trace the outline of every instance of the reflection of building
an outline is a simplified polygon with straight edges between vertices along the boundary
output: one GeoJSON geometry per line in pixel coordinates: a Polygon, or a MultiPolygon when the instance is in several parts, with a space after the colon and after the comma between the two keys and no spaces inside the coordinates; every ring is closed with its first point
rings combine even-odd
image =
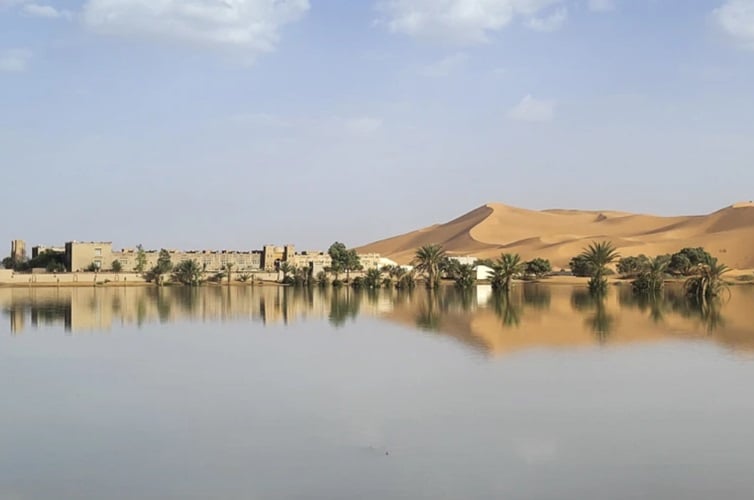
{"type": "Polygon", "coordinates": [[[10,320],[10,330],[13,335],[17,334],[22,333],[25,327],[25,312],[23,309],[13,308],[9,310],[10,320]]]}
{"type": "MultiPolygon", "coordinates": [[[[20,334],[29,318],[33,329],[48,327],[62,327],[65,331],[74,333],[108,331],[115,325],[140,325],[158,322],[171,322],[188,319],[202,321],[239,319],[267,323],[291,323],[307,317],[328,317],[332,311],[331,294],[316,290],[272,286],[250,287],[209,287],[198,289],[183,287],[122,287],[102,288],[88,287],[24,289],[0,289],[0,307],[8,312],[11,332],[20,334]]],[[[340,290],[340,296],[351,296],[352,290],[340,290]]]]}

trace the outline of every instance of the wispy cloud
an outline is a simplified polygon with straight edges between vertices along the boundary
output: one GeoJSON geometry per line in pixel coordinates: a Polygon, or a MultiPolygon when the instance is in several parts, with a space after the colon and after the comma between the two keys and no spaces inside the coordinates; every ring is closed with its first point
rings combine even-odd
{"type": "Polygon", "coordinates": [[[6,49],[4,50],[0,50],[0,72],[6,72],[17,73],[26,71],[32,56],[32,52],[27,49],[6,49]]]}
{"type": "Polygon", "coordinates": [[[432,78],[438,78],[447,76],[461,68],[465,63],[468,57],[463,53],[457,53],[448,56],[440,60],[422,67],[418,70],[420,75],[432,78]]]}
{"type": "Polygon", "coordinates": [[[531,122],[549,122],[554,119],[556,103],[551,100],[540,100],[535,98],[531,95],[526,95],[521,101],[508,112],[508,117],[513,120],[531,122]]]}
{"type": "Polygon", "coordinates": [[[719,25],[725,32],[736,40],[744,47],[749,49],[754,50],[754,0],[727,0],[723,5],[713,11],[713,15],[719,25]]]}
{"type": "Polygon", "coordinates": [[[83,9],[83,18],[86,25],[96,33],[129,37],[159,38],[205,46],[234,48],[253,53],[273,51],[279,41],[281,28],[286,24],[297,21],[305,15],[310,7],[309,0],[235,0],[231,1],[169,0],[152,1],[142,0],[88,0],[83,9]]]}
{"type": "Polygon", "coordinates": [[[594,12],[607,12],[612,11],[616,9],[616,0],[589,0],[588,5],[589,9],[594,12]]]}
{"type": "Polygon", "coordinates": [[[568,16],[566,8],[560,8],[551,13],[551,14],[539,17],[532,17],[526,21],[526,26],[533,30],[543,32],[550,32],[555,31],[561,27],[567,20],[568,16]]]}
{"type": "Polygon", "coordinates": [[[433,39],[463,45],[472,45],[486,42],[491,32],[499,31],[511,23],[516,18],[530,19],[547,12],[552,6],[562,5],[565,0],[380,0],[377,5],[382,16],[377,22],[387,26],[390,31],[405,34],[413,37],[433,39]]]}
{"type": "Polygon", "coordinates": [[[70,11],[64,10],[59,10],[52,6],[34,3],[25,3],[23,6],[23,12],[31,16],[53,19],[62,18],[70,19],[74,16],[70,11]]]}

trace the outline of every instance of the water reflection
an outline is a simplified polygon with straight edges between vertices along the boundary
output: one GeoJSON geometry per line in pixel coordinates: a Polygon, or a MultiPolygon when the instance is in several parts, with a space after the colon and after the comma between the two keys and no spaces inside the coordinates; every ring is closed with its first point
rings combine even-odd
{"type": "Polygon", "coordinates": [[[615,318],[612,314],[608,312],[607,303],[607,293],[593,294],[587,290],[575,289],[572,294],[571,300],[574,310],[589,313],[585,321],[586,325],[594,334],[601,344],[606,342],[613,328],[615,322],[615,318]]]}
{"type": "Polygon", "coordinates": [[[572,347],[594,344],[611,344],[708,337],[729,347],[751,349],[754,345],[754,329],[748,315],[754,305],[754,287],[734,287],[728,300],[698,304],[686,298],[681,288],[668,287],[660,297],[636,297],[628,287],[612,287],[605,296],[593,297],[585,288],[560,285],[525,284],[515,287],[510,294],[497,294],[484,285],[465,292],[450,286],[436,291],[416,290],[395,290],[361,291],[348,288],[289,288],[273,286],[252,287],[156,288],[151,287],[41,289],[0,289],[0,309],[4,312],[10,332],[16,334],[35,329],[60,328],[69,333],[107,331],[115,326],[156,324],[183,321],[247,321],[263,324],[282,324],[310,320],[325,320],[338,329],[365,316],[453,337],[468,346],[489,354],[498,354],[533,347],[572,347]]]}

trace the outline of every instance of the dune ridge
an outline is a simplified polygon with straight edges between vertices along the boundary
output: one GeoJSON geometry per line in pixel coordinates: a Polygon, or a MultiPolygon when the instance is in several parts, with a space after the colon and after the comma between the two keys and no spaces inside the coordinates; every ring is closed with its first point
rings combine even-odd
{"type": "Polygon", "coordinates": [[[525,259],[540,257],[549,259],[555,267],[566,267],[569,260],[591,242],[597,240],[609,240],[625,255],[655,255],[673,253],[684,247],[702,247],[731,267],[738,269],[754,269],[754,202],[740,202],[707,215],[681,216],[659,216],[604,210],[572,210],[564,209],[532,210],[495,203],[486,204],[450,221],[371,243],[358,248],[359,253],[377,252],[402,264],[410,262],[416,249],[422,245],[437,243],[442,244],[451,255],[469,255],[481,258],[495,258],[504,252],[518,253],[525,259]]]}

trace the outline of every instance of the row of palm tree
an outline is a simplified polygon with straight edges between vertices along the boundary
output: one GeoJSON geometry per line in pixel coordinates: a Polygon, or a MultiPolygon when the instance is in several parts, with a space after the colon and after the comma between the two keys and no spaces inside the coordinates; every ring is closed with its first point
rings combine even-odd
{"type": "MultiPolygon", "coordinates": [[[[720,295],[728,286],[722,277],[731,269],[714,258],[710,257],[704,261],[700,263],[691,271],[692,276],[687,279],[684,284],[687,296],[702,304],[720,295]]],[[[604,293],[607,287],[607,281],[605,277],[607,270],[607,266],[617,260],[620,256],[613,244],[607,241],[591,243],[579,256],[592,266],[593,272],[589,282],[590,291],[597,294],[604,293]]],[[[670,263],[670,258],[666,256],[658,256],[646,260],[636,279],[631,283],[636,294],[655,295],[662,291],[670,263]]]]}
{"type": "MultiPolygon", "coordinates": [[[[459,288],[468,288],[474,285],[476,281],[476,266],[468,264],[453,264],[443,247],[438,244],[432,244],[419,247],[412,262],[417,271],[424,274],[426,278],[425,283],[428,288],[433,289],[439,286],[441,274],[444,270],[453,280],[459,288]]],[[[525,264],[518,254],[503,253],[498,260],[492,263],[492,273],[488,277],[494,290],[507,292],[511,290],[513,278],[524,274],[525,264]]]]}

